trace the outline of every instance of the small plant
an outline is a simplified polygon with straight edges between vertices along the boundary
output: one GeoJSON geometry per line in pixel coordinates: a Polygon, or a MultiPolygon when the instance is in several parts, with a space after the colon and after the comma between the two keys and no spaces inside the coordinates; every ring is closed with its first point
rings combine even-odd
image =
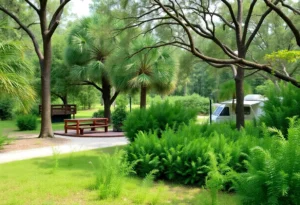
{"type": "Polygon", "coordinates": [[[122,131],[123,122],[126,118],[127,115],[126,108],[125,106],[118,106],[115,110],[112,115],[113,131],[119,132],[122,131]]]}
{"type": "Polygon", "coordinates": [[[224,188],[224,185],[226,181],[226,178],[225,173],[231,170],[230,169],[227,165],[228,164],[219,165],[217,159],[216,154],[213,152],[209,152],[208,154],[210,159],[208,168],[209,170],[208,174],[206,178],[206,187],[210,190],[211,200],[211,204],[213,205],[217,205],[218,203],[218,191],[219,191],[224,188]]]}
{"type": "Polygon", "coordinates": [[[124,151],[118,151],[113,154],[114,155],[102,154],[100,159],[99,157],[99,165],[100,166],[96,167],[92,164],[95,170],[96,178],[96,188],[98,189],[99,193],[99,199],[115,198],[119,197],[123,189],[123,184],[126,179],[124,178],[127,176],[131,173],[133,172],[132,165],[128,163],[125,159],[125,155],[124,151]]]}
{"type": "Polygon", "coordinates": [[[96,112],[94,112],[92,117],[95,118],[103,118],[104,116],[104,110],[99,110],[96,112]]]}
{"type": "Polygon", "coordinates": [[[10,143],[13,139],[11,138],[6,137],[8,136],[1,136],[0,134],[0,149],[2,149],[4,145],[6,145],[10,143]]]}
{"type": "Polygon", "coordinates": [[[157,170],[152,170],[150,173],[146,174],[145,178],[143,180],[139,190],[137,191],[135,196],[134,201],[137,204],[144,204],[146,200],[149,201],[151,201],[151,204],[158,204],[156,203],[160,200],[158,198],[159,194],[155,195],[151,195],[149,192],[150,188],[152,188],[154,183],[155,173],[157,173],[157,170]]]}
{"type": "Polygon", "coordinates": [[[53,160],[53,168],[52,173],[55,173],[57,170],[59,166],[59,159],[60,153],[58,149],[54,147],[52,147],[53,156],[52,154],[53,160]]]}
{"type": "Polygon", "coordinates": [[[24,116],[19,116],[17,119],[17,125],[19,129],[19,130],[23,131],[28,130],[36,130],[37,126],[37,117],[33,115],[22,115],[24,116]]]}

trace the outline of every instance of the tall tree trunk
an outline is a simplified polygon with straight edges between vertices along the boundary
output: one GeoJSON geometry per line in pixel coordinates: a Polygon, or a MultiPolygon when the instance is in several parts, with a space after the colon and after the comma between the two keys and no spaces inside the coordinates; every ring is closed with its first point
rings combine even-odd
{"type": "Polygon", "coordinates": [[[243,68],[239,67],[237,69],[237,74],[235,78],[236,90],[236,127],[239,131],[245,125],[244,112],[244,72],[243,68]]]}
{"type": "Polygon", "coordinates": [[[105,76],[103,76],[102,79],[102,97],[104,105],[104,116],[106,119],[107,117],[110,123],[111,117],[111,109],[110,111],[111,103],[111,86],[109,82],[105,76]]]}
{"type": "Polygon", "coordinates": [[[47,0],[40,0],[35,3],[39,4],[39,9],[36,5],[30,1],[25,2],[36,12],[39,17],[40,25],[40,31],[42,36],[43,42],[43,55],[40,49],[39,44],[36,37],[29,27],[22,23],[22,21],[15,15],[4,7],[0,5],[0,11],[2,11],[12,18],[20,27],[22,29],[25,31],[32,41],[36,53],[39,59],[41,73],[42,99],[41,97],[42,111],[42,117],[41,128],[39,138],[54,137],[52,128],[51,119],[51,98],[50,85],[52,52],[51,49],[51,40],[52,36],[56,29],[59,24],[60,20],[63,10],[64,6],[72,0],[60,0],[60,4],[55,11],[52,16],[52,17],[47,14],[47,0]],[[51,18],[49,25],[47,25],[47,15],[51,18]]]}
{"type": "Polygon", "coordinates": [[[51,71],[51,60],[52,55],[51,46],[51,39],[44,39],[44,59],[40,60],[41,74],[42,98],[41,102],[42,106],[41,121],[41,128],[40,132],[39,137],[40,138],[54,137],[51,121],[51,91],[50,87],[51,71]]]}
{"type": "MultiPolygon", "coordinates": [[[[245,126],[244,111],[244,71],[242,67],[238,65],[237,69],[236,78],[235,76],[236,94],[236,128],[239,130],[243,127],[245,126]]],[[[237,3],[238,3],[237,22],[238,27],[236,29],[236,40],[238,51],[238,57],[242,59],[245,59],[246,54],[245,43],[243,29],[243,0],[238,0],[237,3]]]]}
{"type": "Polygon", "coordinates": [[[143,86],[142,84],[141,88],[140,101],[140,106],[141,110],[142,108],[146,108],[146,98],[147,90],[146,86],[143,86]]]}

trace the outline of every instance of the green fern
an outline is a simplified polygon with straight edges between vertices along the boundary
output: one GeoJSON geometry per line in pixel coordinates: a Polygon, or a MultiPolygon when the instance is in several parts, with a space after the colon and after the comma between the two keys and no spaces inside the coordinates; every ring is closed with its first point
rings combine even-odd
{"type": "Polygon", "coordinates": [[[296,118],[290,118],[290,127],[288,130],[288,140],[286,140],[282,137],[281,133],[276,130],[278,138],[273,138],[272,146],[268,149],[257,146],[252,149],[250,157],[247,163],[248,173],[239,174],[237,179],[234,183],[238,193],[242,196],[244,204],[296,204],[300,204],[300,191],[299,187],[300,181],[299,175],[300,171],[300,128],[299,121],[296,121],[296,118]]]}

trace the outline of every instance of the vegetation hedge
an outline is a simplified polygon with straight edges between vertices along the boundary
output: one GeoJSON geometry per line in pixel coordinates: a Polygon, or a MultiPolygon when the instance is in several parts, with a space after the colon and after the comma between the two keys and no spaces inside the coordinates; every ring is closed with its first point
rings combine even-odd
{"type": "Polygon", "coordinates": [[[142,109],[134,110],[129,114],[124,122],[123,129],[126,133],[126,136],[132,143],[139,131],[146,132],[157,130],[156,131],[159,137],[162,131],[166,128],[167,125],[172,128],[176,131],[179,125],[184,124],[188,124],[190,120],[195,120],[197,115],[196,110],[186,107],[179,103],[173,104],[169,103],[169,101],[165,101],[165,102],[153,104],[147,109],[142,109]]]}
{"type": "Polygon", "coordinates": [[[166,100],[170,102],[171,103],[179,103],[186,107],[188,107],[192,109],[195,109],[198,113],[199,114],[208,114],[209,112],[209,99],[201,96],[197,94],[191,94],[193,95],[183,96],[169,96],[163,99],[161,97],[157,96],[153,97],[155,98],[149,98],[151,99],[150,102],[154,103],[161,102],[166,100]]]}

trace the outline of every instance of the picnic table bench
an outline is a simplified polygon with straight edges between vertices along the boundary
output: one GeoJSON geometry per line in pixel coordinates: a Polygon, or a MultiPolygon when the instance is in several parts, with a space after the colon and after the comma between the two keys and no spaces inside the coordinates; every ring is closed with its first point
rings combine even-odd
{"type": "Polygon", "coordinates": [[[80,118],[76,119],[65,119],[64,122],[65,123],[64,128],[66,134],[68,130],[76,130],[76,134],[79,135],[79,134],[82,135],[84,134],[84,129],[90,129],[91,131],[95,131],[97,127],[98,128],[102,128],[103,127],[105,132],[108,132],[108,126],[109,126],[108,122],[108,118],[80,118]]]}

